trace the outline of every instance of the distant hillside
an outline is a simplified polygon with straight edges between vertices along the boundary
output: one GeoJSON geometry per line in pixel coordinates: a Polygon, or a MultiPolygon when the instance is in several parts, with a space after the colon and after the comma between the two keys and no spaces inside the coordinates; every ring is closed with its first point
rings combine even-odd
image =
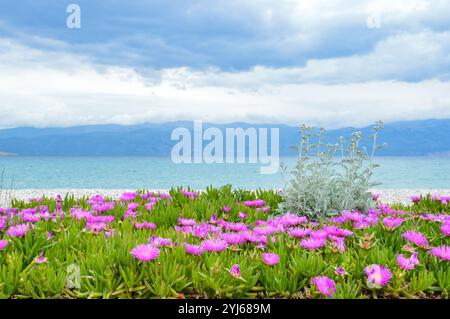
{"type": "MultiPolygon", "coordinates": [[[[177,142],[170,139],[172,130],[178,127],[186,127],[192,131],[192,122],[170,122],[172,123],[148,124],[130,126],[110,125],[99,125],[62,128],[36,128],[24,127],[0,130],[0,154],[15,154],[22,156],[169,156],[173,145],[177,142]]],[[[377,154],[381,155],[404,156],[424,156],[429,155],[450,156],[450,119],[446,120],[430,120],[387,123],[380,135],[380,141],[389,144],[377,154]]],[[[280,131],[280,155],[296,155],[291,146],[298,144],[298,128],[285,125],[253,125],[245,123],[235,123],[223,125],[208,124],[204,123],[204,129],[211,126],[217,127],[223,130],[227,127],[241,127],[245,129],[249,127],[278,127],[280,131]]],[[[334,142],[342,135],[347,136],[356,128],[345,128],[327,131],[327,142],[334,142]]],[[[367,137],[370,131],[370,126],[360,129],[367,137]]]]}

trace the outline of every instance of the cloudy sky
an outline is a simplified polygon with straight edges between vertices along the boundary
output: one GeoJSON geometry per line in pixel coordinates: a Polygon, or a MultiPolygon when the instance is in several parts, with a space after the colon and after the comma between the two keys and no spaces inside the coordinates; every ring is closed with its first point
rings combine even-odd
{"type": "Polygon", "coordinates": [[[310,124],[331,127],[367,125],[378,119],[389,121],[431,118],[450,118],[450,0],[315,0],[224,0],[220,1],[114,0],[105,1],[89,0],[18,0],[2,4],[0,16],[0,127],[31,126],[41,127],[115,123],[124,124],[178,120],[200,120],[218,122],[242,121],[264,123],[310,124]],[[66,25],[67,5],[77,3],[81,9],[81,29],[69,29],[66,25]]]}

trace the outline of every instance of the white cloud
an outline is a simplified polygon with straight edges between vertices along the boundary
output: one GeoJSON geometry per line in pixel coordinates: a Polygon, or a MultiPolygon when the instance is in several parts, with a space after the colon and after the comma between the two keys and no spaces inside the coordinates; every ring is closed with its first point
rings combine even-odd
{"type": "Polygon", "coordinates": [[[7,127],[27,125],[36,126],[63,126],[106,123],[133,124],[151,121],[164,121],[186,119],[198,119],[215,122],[245,121],[252,122],[278,122],[294,124],[302,122],[331,127],[351,125],[366,125],[378,119],[391,120],[408,120],[426,118],[450,118],[450,83],[445,76],[417,82],[406,82],[389,80],[399,74],[413,75],[417,70],[421,72],[441,68],[443,64],[449,63],[449,33],[425,32],[395,36],[382,42],[368,55],[309,61],[304,68],[275,68],[257,67],[251,70],[231,73],[212,69],[201,71],[184,68],[153,70],[144,74],[131,68],[94,64],[87,57],[63,52],[34,49],[8,39],[0,39],[0,114],[0,127],[7,127]]]}

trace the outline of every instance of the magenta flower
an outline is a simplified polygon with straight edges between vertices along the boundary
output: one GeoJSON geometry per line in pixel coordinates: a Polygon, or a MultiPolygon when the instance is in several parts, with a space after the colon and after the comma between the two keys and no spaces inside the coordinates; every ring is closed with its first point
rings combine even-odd
{"type": "Polygon", "coordinates": [[[254,233],[260,235],[271,235],[278,231],[278,228],[274,226],[270,225],[259,225],[261,226],[254,227],[253,230],[254,233]]]}
{"type": "Polygon", "coordinates": [[[129,203],[127,206],[127,210],[134,211],[139,208],[139,204],[137,203],[129,203]]]}
{"type": "Polygon", "coordinates": [[[405,258],[402,253],[397,256],[397,262],[400,267],[406,270],[411,270],[415,268],[415,266],[419,264],[418,255],[417,251],[416,253],[415,251],[411,256],[410,258],[405,258]]]}
{"type": "Polygon", "coordinates": [[[107,225],[104,223],[86,223],[86,227],[94,233],[98,233],[106,229],[107,225]]]}
{"type": "Polygon", "coordinates": [[[206,238],[210,233],[210,225],[208,224],[201,224],[199,225],[193,226],[191,232],[193,236],[200,238],[206,238]]]}
{"type": "Polygon", "coordinates": [[[247,214],[243,212],[238,212],[238,218],[243,219],[243,220],[247,219],[247,214]]]}
{"type": "Polygon", "coordinates": [[[120,198],[121,201],[125,201],[126,202],[134,200],[137,196],[137,193],[125,192],[124,192],[120,198]]]}
{"type": "Polygon", "coordinates": [[[220,252],[228,248],[228,244],[225,240],[219,239],[206,239],[208,240],[204,240],[201,245],[202,247],[205,251],[214,252],[220,252]]]}
{"type": "Polygon", "coordinates": [[[263,206],[265,207],[260,207],[256,208],[256,211],[261,211],[266,212],[270,211],[271,207],[269,206],[263,206]]]}
{"type": "Polygon", "coordinates": [[[183,218],[180,216],[179,220],[179,224],[183,226],[192,226],[196,225],[196,223],[195,219],[187,219],[183,218]]]}
{"type": "Polygon", "coordinates": [[[335,269],[335,273],[338,275],[343,276],[348,274],[345,269],[344,267],[340,266],[335,269]]]}
{"type": "Polygon", "coordinates": [[[7,235],[14,237],[24,237],[29,229],[29,225],[27,224],[18,224],[20,225],[12,226],[10,227],[7,232],[7,235]]]}
{"type": "Polygon", "coordinates": [[[291,226],[296,226],[300,224],[304,224],[308,223],[308,218],[304,216],[298,216],[294,214],[291,213],[287,213],[277,218],[282,225],[291,226]]]}
{"type": "Polygon", "coordinates": [[[106,231],[105,230],[104,235],[106,239],[108,239],[113,236],[114,236],[115,231],[116,230],[112,229],[108,231],[106,231]]]}
{"type": "Polygon", "coordinates": [[[345,238],[339,237],[333,237],[332,240],[333,247],[339,251],[343,253],[345,252],[345,238]]]}
{"type": "Polygon", "coordinates": [[[318,276],[312,279],[311,280],[311,284],[315,285],[321,294],[330,297],[334,296],[331,294],[336,293],[336,289],[335,282],[331,279],[325,276],[318,276]]]}
{"type": "Polygon", "coordinates": [[[115,217],[111,215],[105,216],[95,216],[89,215],[85,217],[85,220],[89,223],[110,223],[114,221],[115,217]]]}
{"type": "Polygon", "coordinates": [[[430,254],[444,260],[450,261],[450,246],[441,246],[439,247],[435,247],[429,251],[430,254]]]}
{"type": "Polygon", "coordinates": [[[241,277],[241,273],[240,268],[238,264],[236,264],[232,266],[229,271],[232,276],[236,278],[237,278],[241,277]]]}
{"type": "Polygon", "coordinates": [[[262,257],[263,263],[270,266],[274,266],[274,265],[278,264],[280,259],[278,255],[274,253],[262,253],[262,257]]]}
{"type": "Polygon", "coordinates": [[[8,241],[6,240],[0,240],[0,251],[4,249],[8,244],[8,241]]]}
{"type": "Polygon", "coordinates": [[[318,229],[320,230],[315,230],[310,233],[310,237],[316,239],[326,239],[328,234],[327,231],[326,231],[322,229],[318,229]]]}
{"type": "Polygon", "coordinates": [[[265,205],[265,201],[263,200],[255,200],[251,201],[244,201],[244,205],[248,207],[261,207],[265,205]]]}
{"type": "Polygon", "coordinates": [[[136,212],[132,211],[126,211],[126,214],[125,212],[124,217],[125,219],[131,217],[132,219],[136,219],[137,215],[136,212]]]}
{"type": "Polygon", "coordinates": [[[217,224],[217,221],[215,213],[214,215],[213,213],[209,221],[210,224],[217,224]]]}
{"type": "Polygon", "coordinates": [[[421,233],[412,231],[405,231],[407,232],[403,233],[403,237],[407,240],[412,242],[416,245],[422,247],[427,248],[429,247],[427,238],[421,233]]]}
{"type": "MultiPolygon", "coordinates": [[[[325,226],[324,229],[327,234],[333,236],[338,236],[345,237],[352,236],[353,234],[353,232],[349,230],[341,228],[334,226],[325,226]]],[[[314,237],[313,234],[312,237],[314,237]]]]}
{"type": "Polygon", "coordinates": [[[185,243],[185,249],[188,254],[195,255],[199,255],[203,253],[204,251],[202,247],[198,245],[194,245],[185,243]]]}
{"type": "Polygon", "coordinates": [[[248,241],[247,240],[246,235],[242,233],[223,233],[221,236],[228,244],[233,245],[239,245],[243,244],[248,241]]]}
{"type": "Polygon", "coordinates": [[[196,199],[194,198],[198,197],[198,193],[196,192],[184,190],[182,190],[182,194],[186,197],[190,198],[191,199],[196,199]]]}
{"type": "Polygon", "coordinates": [[[143,223],[135,223],[134,226],[137,229],[144,229],[151,230],[156,228],[156,225],[153,223],[145,221],[141,222],[143,223]]]}
{"type": "Polygon", "coordinates": [[[223,212],[227,213],[231,211],[231,208],[230,207],[226,205],[227,206],[223,206],[222,211],[223,209],[223,212]]]}
{"type": "Polygon", "coordinates": [[[34,258],[33,260],[36,264],[40,264],[45,263],[47,262],[47,258],[42,254],[40,254],[40,255],[34,258]]]}
{"type": "Polygon", "coordinates": [[[372,197],[373,201],[378,201],[379,197],[380,199],[380,194],[372,194],[372,197]]]}
{"type": "Polygon", "coordinates": [[[96,196],[92,196],[87,202],[89,205],[100,204],[104,202],[105,202],[105,200],[103,196],[99,195],[94,195],[96,196]]]}
{"type": "Polygon", "coordinates": [[[442,224],[440,228],[442,233],[446,236],[450,236],[450,222],[447,221],[442,224]]]}
{"type": "Polygon", "coordinates": [[[309,228],[304,228],[301,227],[297,228],[293,228],[288,230],[289,235],[293,236],[294,237],[300,238],[305,237],[311,233],[311,229],[309,228]]]}
{"type": "Polygon", "coordinates": [[[393,230],[398,227],[404,222],[403,218],[399,217],[384,217],[382,221],[383,225],[389,230],[393,230]]]}
{"type": "Polygon", "coordinates": [[[367,277],[367,284],[370,289],[374,288],[378,289],[384,286],[386,286],[392,277],[392,274],[389,268],[381,266],[381,265],[374,264],[364,268],[364,271],[367,277]]]}
{"type": "Polygon", "coordinates": [[[132,256],[140,260],[145,262],[148,261],[155,259],[159,257],[160,250],[158,248],[151,244],[146,244],[144,245],[139,245],[132,249],[131,252],[132,256]]]}
{"type": "Polygon", "coordinates": [[[151,244],[157,247],[164,247],[172,245],[172,239],[168,238],[159,237],[155,235],[154,234],[151,238],[151,244]]]}
{"type": "Polygon", "coordinates": [[[323,247],[326,246],[326,239],[322,238],[306,238],[302,240],[301,239],[300,246],[306,249],[318,249],[323,247]]]}
{"type": "Polygon", "coordinates": [[[417,203],[421,201],[421,196],[419,195],[413,195],[415,196],[411,196],[410,198],[413,203],[417,203]]]}
{"type": "Polygon", "coordinates": [[[220,224],[224,229],[234,231],[241,232],[239,231],[244,231],[248,230],[248,226],[246,224],[239,222],[235,223],[227,222],[220,220],[220,224]]]}

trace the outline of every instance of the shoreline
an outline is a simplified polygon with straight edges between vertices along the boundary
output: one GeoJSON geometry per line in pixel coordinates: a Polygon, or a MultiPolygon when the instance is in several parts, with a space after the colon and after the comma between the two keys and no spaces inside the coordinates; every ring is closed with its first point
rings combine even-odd
{"type": "MultiPolygon", "coordinates": [[[[137,189],[129,189],[123,188],[125,189],[17,189],[0,191],[0,207],[5,207],[5,203],[8,206],[11,199],[26,200],[33,198],[40,197],[44,195],[48,197],[54,197],[59,194],[59,195],[63,196],[67,194],[73,194],[75,197],[100,195],[117,198],[124,192],[133,192],[137,189]]],[[[411,203],[410,197],[414,195],[425,195],[429,193],[432,195],[450,196],[450,188],[445,189],[427,188],[419,188],[404,189],[393,188],[389,189],[371,189],[372,193],[380,195],[380,201],[387,204],[398,203],[406,204],[411,203]]],[[[170,189],[149,189],[149,191],[158,192],[168,192],[170,189]]]]}

